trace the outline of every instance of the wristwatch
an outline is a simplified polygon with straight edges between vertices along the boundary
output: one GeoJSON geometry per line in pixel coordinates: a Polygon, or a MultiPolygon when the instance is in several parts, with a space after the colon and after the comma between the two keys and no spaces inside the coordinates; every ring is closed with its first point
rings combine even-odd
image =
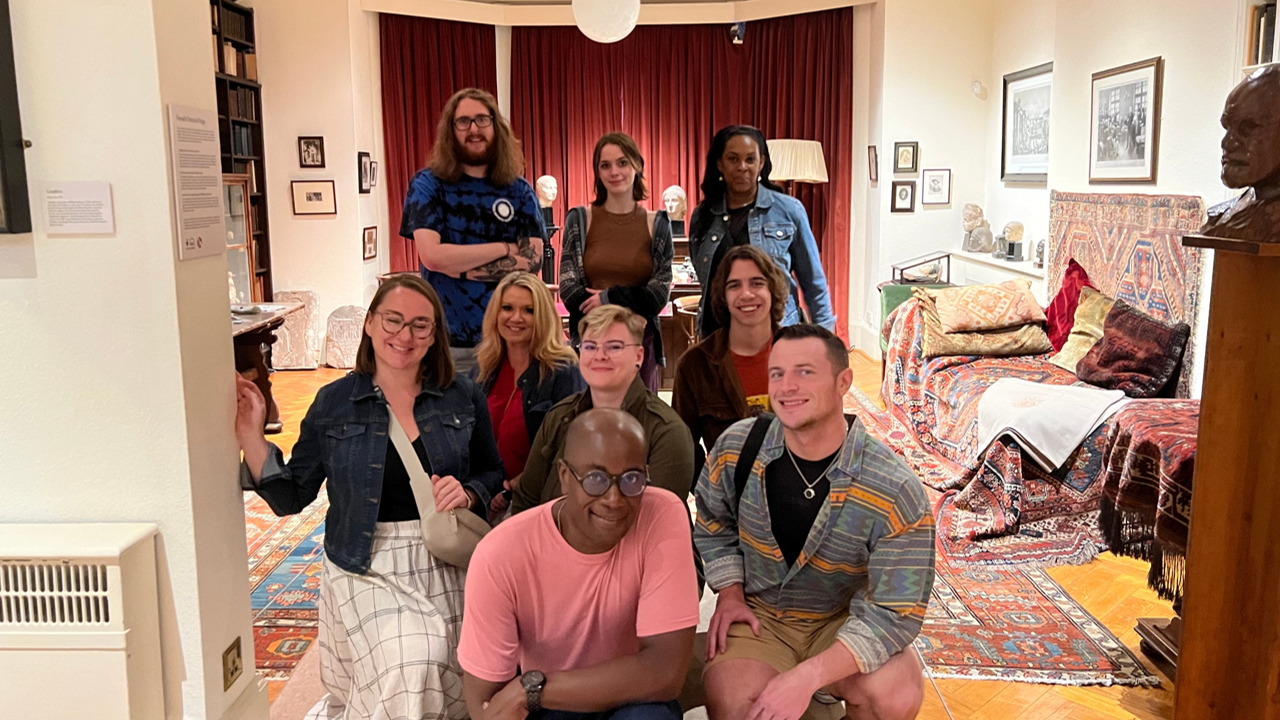
{"type": "Polygon", "coordinates": [[[533,670],[524,673],[521,677],[521,684],[525,691],[526,695],[526,710],[531,713],[542,709],[542,694],[543,688],[546,682],[546,677],[541,671],[533,670]]]}

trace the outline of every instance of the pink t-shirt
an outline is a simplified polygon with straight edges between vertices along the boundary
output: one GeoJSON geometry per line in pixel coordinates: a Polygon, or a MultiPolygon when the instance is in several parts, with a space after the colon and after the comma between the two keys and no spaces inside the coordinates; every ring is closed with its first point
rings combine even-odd
{"type": "Polygon", "coordinates": [[[471,675],[490,682],[503,682],[514,678],[517,668],[547,673],[588,667],[639,652],[639,639],[697,626],[699,615],[688,511],[674,494],[652,486],[645,491],[635,524],[614,549],[594,556],[581,553],[569,546],[555,526],[552,513],[555,503],[546,503],[503,522],[480,542],[469,565],[465,590],[465,609],[458,654],[461,666],[471,675]]]}

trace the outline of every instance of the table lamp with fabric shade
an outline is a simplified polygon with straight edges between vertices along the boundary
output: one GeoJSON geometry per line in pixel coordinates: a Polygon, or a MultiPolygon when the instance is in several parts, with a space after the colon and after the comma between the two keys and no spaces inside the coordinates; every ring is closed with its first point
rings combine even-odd
{"type": "Polygon", "coordinates": [[[767,141],[769,155],[772,165],[771,180],[813,183],[825,183],[829,181],[821,143],[817,141],[793,139],[772,139],[767,141]]]}

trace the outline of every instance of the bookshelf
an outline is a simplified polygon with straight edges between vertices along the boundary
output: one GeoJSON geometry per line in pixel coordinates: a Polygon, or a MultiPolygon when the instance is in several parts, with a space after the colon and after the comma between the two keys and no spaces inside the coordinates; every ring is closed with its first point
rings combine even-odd
{"type": "Polygon", "coordinates": [[[231,0],[209,0],[212,33],[211,43],[215,64],[215,83],[218,108],[222,171],[224,175],[248,178],[249,221],[252,228],[248,256],[253,259],[252,276],[253,302],[272,301],[273,289],[270,256],[270,235],[267,220],[268,199],[263,151],[261,86],[257,80],[254,11],[231,0]]]}
{"type": "Polygon", "coordinates": [[[1265,2],[1251,5],[1248,9],[1245,44],[1245,56],[1242,69],[1246,75],[1262,67],[1280,63],[1280,35],[1277,31],[1277,2],[1265,2]]]}

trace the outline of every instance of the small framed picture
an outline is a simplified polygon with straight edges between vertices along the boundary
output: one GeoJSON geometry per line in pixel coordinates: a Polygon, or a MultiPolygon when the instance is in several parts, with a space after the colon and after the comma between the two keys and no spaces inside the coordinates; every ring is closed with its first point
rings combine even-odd
{"type": "Polygon", "coordinates": [[[363,228],[362,238],[363,254],[363,260],[371,260],[376,258],[377,254],[377,226],[363,228]]]}
{"type": "Polygon", "coordinates": [[[337,213],[336,205],[335,180],[324,180],[320,181],[291,181],[293,208],[294,215],[333,215],[337,213]]]}
{"type": "Polygon", "coordinates": [[[1151,59],[1093,74],[1092,83],[1091,141],[1089,155],[1089,183],[1156,183],[1160,124],[1163,62],[1159,56],[1151,59]]]}
{"type": "Polygon", "coordinates": [[[867,147],[868,159],[868,163],[869,181],[873,183],[878,182],[878,152],[876,146],[872,145],[867,147]]]}
{"type": "Polygon", "coordinates": [[[1003,79],[1003,110],[1001,180],[1008,182],[1047,182],[1051,101],[1053,76],[1053,63],[1048,63],[1006,75],[1003,79]]]}
{"type": "Polygon", "coordinates": [[[301,168],[325,168],[324,138],[320,136],[299,136],[298,143],[299,164],[301,168]]]}
{"type": "Polygon", "coordinates": [[[915,211],[915,205],[916,185],[915,181],[893,181],[892,186],[891,212],[898,213],[910,213],[915,211]]]}
{"type": "Polygon", "coordinates": [[[924,169],[921,175],[921,197],[920,201],[922,205],[949,205],[951,201],[951,169],[924,169]]]}
{"type": "Polygon", "coordinates": [[[372,163],[370,154],[365,152],[358,152],[358,169],[359,193],[363,194],[367,194],[371,192],[372,184],[372,163]]]}
{"type": "Polygon", "coordinates": [[[371,166],[370,181],[371,187],[376,187],[378,182],[378,163],[375,161],[371,162],[371,166]]]}
{"type": "Polygon", "coordinates": [[[916,173],[919,167],[918,160],[918,142],[896,142],[894,145],[894,173],[916,173]]]}

